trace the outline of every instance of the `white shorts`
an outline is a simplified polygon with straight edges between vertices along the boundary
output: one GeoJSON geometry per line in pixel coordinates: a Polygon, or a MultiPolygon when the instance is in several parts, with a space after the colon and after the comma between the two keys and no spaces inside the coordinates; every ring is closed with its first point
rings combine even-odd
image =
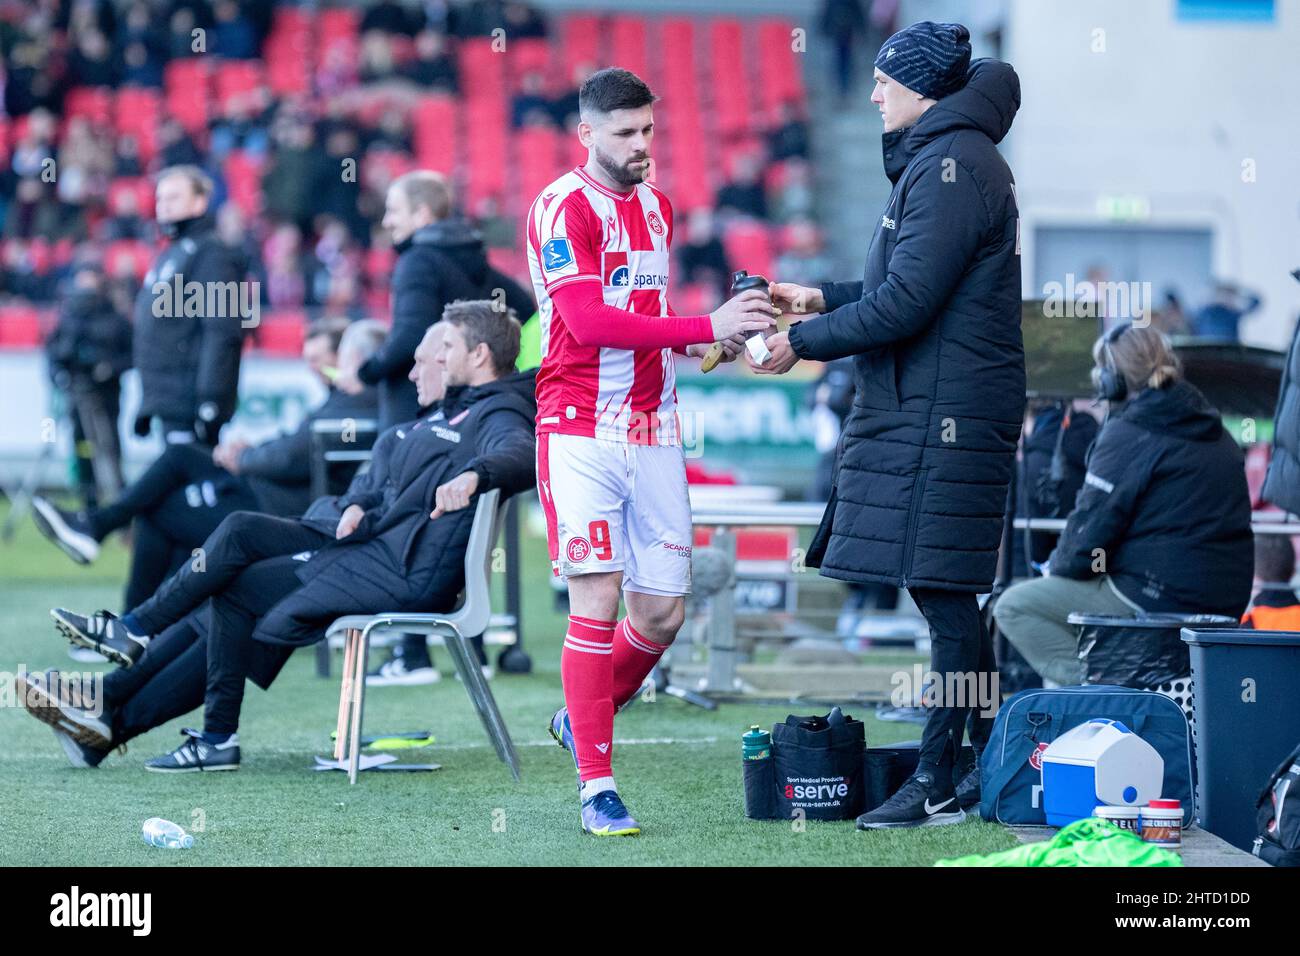
{"type": "Polygon", "coordinates": [[[639,445],[598,438],[545,432],[537,439],[537,474],[539,495],[547,523],[548,547],[554,573],[563,576],[622,571],[624,589],[654,594],[683,595],[691,590],[692,524],[683,453],[681,446],[639,445]]]}

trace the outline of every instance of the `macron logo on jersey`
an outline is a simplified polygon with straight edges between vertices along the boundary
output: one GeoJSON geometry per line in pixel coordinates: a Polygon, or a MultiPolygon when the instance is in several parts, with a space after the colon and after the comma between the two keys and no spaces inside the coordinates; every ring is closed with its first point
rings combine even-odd
{"type": "Polygon", "coordinates": [[[574,260],[572,249],[568,240],[564,238],[553,238],[544,243],[541,247],[541,251],[544,271],[555,271],[572,264],[574,260]]]}

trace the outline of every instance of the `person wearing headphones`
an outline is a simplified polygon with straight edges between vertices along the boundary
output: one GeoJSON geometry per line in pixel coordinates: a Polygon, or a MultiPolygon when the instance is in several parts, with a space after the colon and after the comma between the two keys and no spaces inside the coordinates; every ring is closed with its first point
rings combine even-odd
{"type": "Polygon", "coordinates": [[[993,611],[1000,630],[1048,684],[1075,685],[1083,680],[1075,630],[1066,620],[1071,612],[1132,616],[1146,612],[1203,613],[1240,617],[1249,602],[1254,560],[1250,502],[1242,452],[1202,393],[1182,377],[1181,365],[1166,335],[1148,325],[1120,322],[1095,342],[1093,380],[1098,399],[1108,403],[1108,417],[1088,454],[1084,481],[1064,530],[1045,567],[1045,576],[1015,584],[1000,597],[993,611]]]}

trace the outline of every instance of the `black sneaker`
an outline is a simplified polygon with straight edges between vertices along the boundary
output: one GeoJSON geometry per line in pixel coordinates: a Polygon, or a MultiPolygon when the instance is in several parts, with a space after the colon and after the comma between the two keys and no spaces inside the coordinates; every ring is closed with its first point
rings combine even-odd
{"type": "Polygon", "coordinates": [[[951,782],[951,771],[942,768],[937,772],[919,771],[909,778],[897,792],[879,807],[858,817],[856,823],[857,828],[862,830],[946,825],[963,822],[966,816],[958,801],[951,782]]]}
{"type": "Polygon", "coordinates": [[[71,760],[70,743],[101,755],[92,765],[97,764],[112,748],[111,717],[104,702],[98,699],[99,690],[83,681],[74,681],[60,675],[57,670],[49,670],[43,674],[19,673],[14,680],[14,688],[20,702],[30,715],[54,728],[71,760]]]}
{"type": "Polygon", "coordinates": [[[50,613],[57,629],[73,643],[97,651],[114,662],[129,668],[142,656],[149,642],[149,637],[131,633],[113,613],[101,610],[87,617],[62,608],[54,608],[50,613]]]}
{"type": "Polygon", "coordinates": [[[98,557],[100,545],[93,535],[91,525],[84,512],[73,513],[61,510],[40,495],[31,498],[33,519],[41,533],[79,564],[90,564],[98,557]]]}
{"type": "Polygon", "coordinates": [[[218,745],[208,743],[200,731],[190,728],[186,728],[181,731],[186,740],[177,749],[166,755],[148,760],[144,765],[146,770],[157,772],[178,773],[217,771],[234,771],[240,768],[240,751],[237,734],[232,734],[226,743],[218,745]]]}
{"type": "Polygon", "coordinates": [[[980,772],[978,763],[956,784],[955,792],[959,805],[965,810],[977,806],[981,800],[980,772]]]}

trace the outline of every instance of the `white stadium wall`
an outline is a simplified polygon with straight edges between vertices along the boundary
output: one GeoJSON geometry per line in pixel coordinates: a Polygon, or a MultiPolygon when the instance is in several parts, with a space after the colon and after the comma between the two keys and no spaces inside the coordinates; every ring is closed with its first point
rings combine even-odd
{"type": "MultiPolygon", "coordinates": [[[[1111,241],[1133,231],[1180,237],[1183,251],[1167,257],[1169,270],[1205,273],[1194,248],[1197,233],[1206,237],[1208,272],[1259,292],[1265,305],[1241,323],[1241,336],[1246,343],[1286,348],[1300,311],[1300,285],[1287,274],[1300,265],[1300,60],[1300,0],[1241,3],[1236,10],[1272,10],[1269,19],[1196,19],[1194,9],[1232,4],[1170,0],[1018,0],[1007,5],[1003,55],[1016,67],[1022,82],[1023,105],[1004,149],[1016,175],[1022,220],[1024,295],[1041,298],[1043,278],[1067,282],[1059,271],[1046,276],[1039,255],[1043,230],[1098,230],[1111,241]]],[[[1182,289],[1185,309],[1203,304],[1207,274],[1200,289],[1182,289]]],[[[1159,296],[1161,276],[1110,275],[1113,281],[1152,280],[1159,296]]],[[[1080,243],[1077,281],[1093,255],[1080,243]]]]}

